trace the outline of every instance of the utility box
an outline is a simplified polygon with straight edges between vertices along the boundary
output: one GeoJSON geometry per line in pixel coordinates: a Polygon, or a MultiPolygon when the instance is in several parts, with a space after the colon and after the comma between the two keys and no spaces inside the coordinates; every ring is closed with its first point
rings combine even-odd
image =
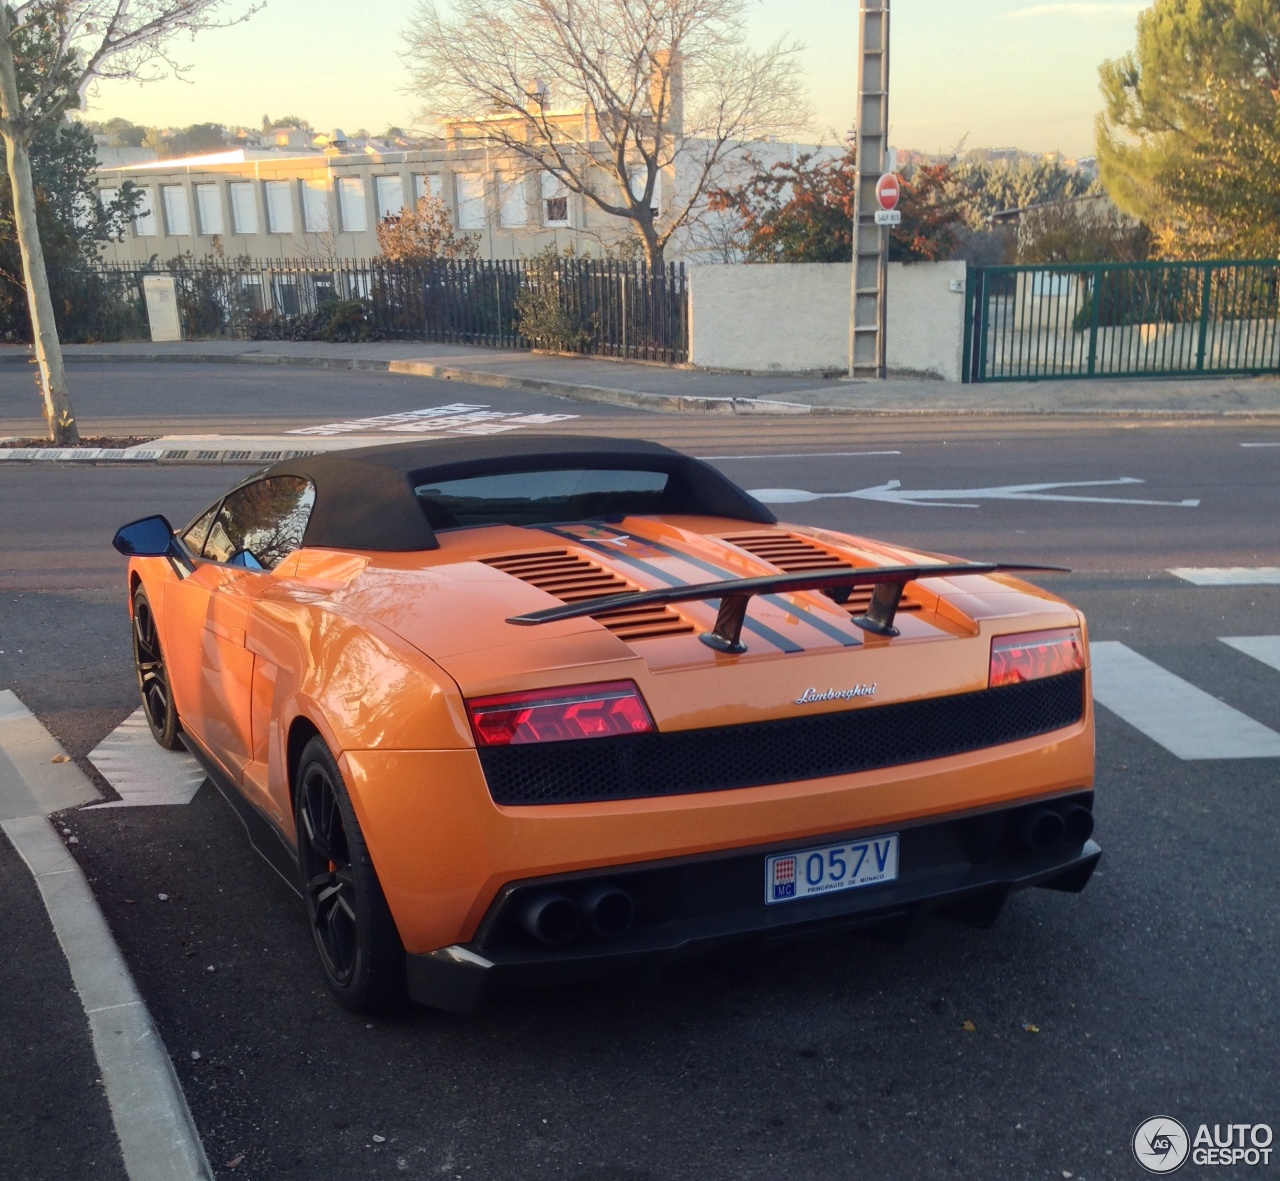
{"type": "Polygon", "coordinates": [[[176,294],[176,281],[172,276],[158,275],[148,275],[143,277],[143,286],[152,342],[182,340],[182,330],[176,294]]]}

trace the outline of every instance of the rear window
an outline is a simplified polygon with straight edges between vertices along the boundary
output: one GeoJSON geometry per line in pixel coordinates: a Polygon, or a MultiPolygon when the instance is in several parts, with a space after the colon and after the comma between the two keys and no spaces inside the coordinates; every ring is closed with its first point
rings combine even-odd
{"type": "Polygon", "coordinates": [[[432,528],[437,531],[471,526],[495,524],[535,525],[675,511],[668,494],[671,476],[665,472],[607,469],[560,469],[498,474],[439,481],[414,487],[432,528]]]}

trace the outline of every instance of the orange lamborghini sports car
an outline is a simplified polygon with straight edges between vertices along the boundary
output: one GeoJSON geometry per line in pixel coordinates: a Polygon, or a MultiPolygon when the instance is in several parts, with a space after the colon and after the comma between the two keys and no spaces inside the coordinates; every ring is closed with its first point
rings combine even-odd
{"type": "Polygon", "coordinates": [[[327,984],[348,1006],[369,1011],[409,998],[466,1012],[488,991],[614,973],[741,944],[877,925],[904,925],[930,907],[985,926],[1015,888],[1083,889],[1102,853],[1092,839],[1094,743],[1085,622],[1076,609],[1009,573],[1043,568],[957,561],[821,529],[788,525],[709,465],[652,443],[576,437],[496,437],[386,445],[282,462],[241,483],[176,533],[162,516],[121,527],[114,543],[126,555],[137,678],[150,727],[162,746],[187,746],[243,819],[256,846],[302,894],[327,984]]]}

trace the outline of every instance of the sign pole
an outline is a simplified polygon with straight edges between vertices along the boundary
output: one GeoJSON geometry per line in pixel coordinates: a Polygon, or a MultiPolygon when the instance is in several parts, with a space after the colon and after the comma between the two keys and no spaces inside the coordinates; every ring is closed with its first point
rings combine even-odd
{"type": "Polygon", "coordinates": [[[850,311],[849,374],[851,378],[885,378],[886,285],[888,225],[877,224],[876,211],[882,208],[876,186],[885,170],[887,151],[889,71],[889,0],[860,0],[856,166],[856,206],[853,230],[853,268],[850,311]]]}

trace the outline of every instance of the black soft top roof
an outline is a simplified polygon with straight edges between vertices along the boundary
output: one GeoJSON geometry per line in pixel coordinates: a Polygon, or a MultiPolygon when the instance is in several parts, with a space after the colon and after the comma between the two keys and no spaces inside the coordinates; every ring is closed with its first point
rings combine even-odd
{"type": "Polygon", "coordinates": [[[769,510],[706,463],[652,442],[597,437],[517,435],[485,438],[416,441],[346,450],[283,461],[267,469],[266,475],[301,475],[312,482],[316,490],[315,503],[303,540],[303,546],[380,551],[415,551],[440,547],[414,488],[425,483],[478,476],[572,468],[660,471],[673,477],[674,511],[768,524],[777,522],[769,510]]]}

